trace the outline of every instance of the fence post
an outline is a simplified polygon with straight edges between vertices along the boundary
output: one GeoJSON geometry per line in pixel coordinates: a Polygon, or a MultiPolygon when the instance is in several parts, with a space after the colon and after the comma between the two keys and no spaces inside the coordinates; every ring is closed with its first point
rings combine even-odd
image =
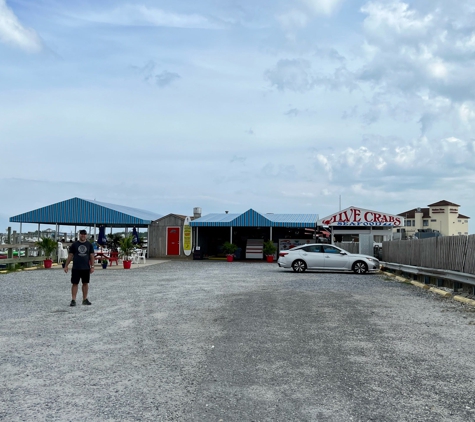
{"type": "MultiPolygon", "coordinates": [[[[11,231],[11,227],[8,227],[7,230],[7,244],[11,245],[12,243],[12,238],[11,240],[12,235],[11,231]]],[[[7,251],[7,258],[9,259],[13,258],[13,248],[9,247],[7,251]]],[[[14,264],[7,264],[7,268],[11,270],[12,269],[14,268],[14,264]]]]}

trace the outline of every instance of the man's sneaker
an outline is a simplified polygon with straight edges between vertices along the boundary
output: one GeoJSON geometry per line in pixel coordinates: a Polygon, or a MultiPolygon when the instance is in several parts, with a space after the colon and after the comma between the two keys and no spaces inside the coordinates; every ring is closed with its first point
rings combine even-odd
{"type": "Polygon", "coordinates": [[[92,305],[92,304],[88,299],[84,299],[82,302],[83,305],[92,305]]]}
{"type": "Polygon", "coordinates": [[[71,300],[70,306],[76,306],[76,301],[75,300],[71,300]]]}

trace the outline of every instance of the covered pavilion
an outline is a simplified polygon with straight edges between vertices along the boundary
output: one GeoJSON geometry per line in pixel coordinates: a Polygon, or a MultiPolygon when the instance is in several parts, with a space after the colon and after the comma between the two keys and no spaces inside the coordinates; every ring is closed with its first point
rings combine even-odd
{"type": "Polygon", "coordinates": [[[10,222],[20,223],[20,235],[22,231],[22,223],[37,223],[39,232],[41,224],[56,225],[56,235],[58,235],[60,226],[74,226],[76,235],[77,235],[77,227],[88,227],[91,235],[91,228],[94,228],[94,236],[97,227],[103,226],[113,228],[125,228],[126,232],[129,227],[148,227],[152,221],[162,216],[152,212],[120,205],[106,203],[74,197],[70,199],[17,215],[9,218],[10,222]]]}
{"type": "Polygon", "coordinates": [[[235,244],[245,252],[251,241],[258,240],[262,246],[262,240],[270,240],[277,245],[278,249],[288,248],[287,244],[292,245],[303,243],[311,243],[315,237],[318,230],[317,223],[319,214],[262,214],[252,209],[241,214],[227,213],[216,213],[206,215],[189,222],[194,231],[194,248],[199,247],[204,254],[215,254],[225,240],[235,244]]]}

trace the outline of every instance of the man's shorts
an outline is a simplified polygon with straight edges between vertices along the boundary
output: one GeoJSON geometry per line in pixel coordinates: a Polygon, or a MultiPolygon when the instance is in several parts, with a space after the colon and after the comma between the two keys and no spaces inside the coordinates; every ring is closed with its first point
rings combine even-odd
{"type": "Polygon", "coordinates": [[[79,284],[79,281],[82,280],[82,283],[85,284],[89,283],[90,279],[90,269],[84,269],[86,270],[78,269],[74,269],[74,267],[71,271],[71,283],[76,285],[79,284]]]}

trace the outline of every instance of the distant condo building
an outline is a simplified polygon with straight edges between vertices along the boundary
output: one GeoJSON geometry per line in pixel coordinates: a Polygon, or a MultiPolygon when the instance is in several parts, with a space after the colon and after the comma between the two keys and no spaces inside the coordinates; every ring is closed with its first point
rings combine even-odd
{"type": "MultiPolygon", "coordinates": [[[[469,235],[469,217],[459,213],[459,209],[460,205],[444,200],[428,205],[428,208],[417,208],[397,214],[404,218],[405,226],[394,230],[399,234],[400,238],[404,239],[433,237],[438,235],[447,236],[469,235]]],[[[395,232],[394,238],[399,237],[395,232]]]]}

